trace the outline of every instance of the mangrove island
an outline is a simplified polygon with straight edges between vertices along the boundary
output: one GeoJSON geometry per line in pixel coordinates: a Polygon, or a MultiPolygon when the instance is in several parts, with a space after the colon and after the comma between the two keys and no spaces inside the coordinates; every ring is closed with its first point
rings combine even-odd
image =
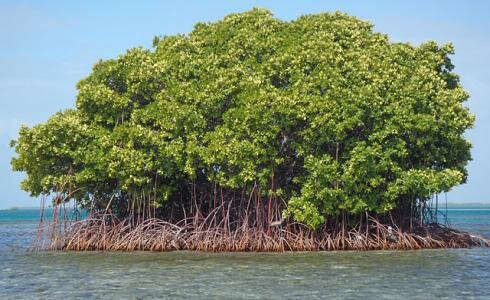
{"type": "Polygon", "coordinates": [[[75,108],[58,112],[45,122],[32,127],[22,126],[17,140],[11,142],[17,154],[12,160],[13,169],[27,174],[21,188],[53,205],[53,217],[49,223],[41,222],[38,243],[47,249],[128,251],[132,250],[269,251],[409,249],[477,246],[488,242],[437,221],[440,212],[430,204],[436,196],[466,181],[471,145],[463,135],[473,125],[474,117],[464,105],[469,96],[461,86],[450,59],[454,46],[428,42],[415,46],[408,43],[392,42],[387,35],[373,32],[373,24],[339,12],[305,15],[291,21],[278,20],[266,9],[255,8],[247,12],[232,14],[217,22],[196,24],[190,34],[155,37],[152,49],[134,48],[114,59],[102,60],[95,64],[91,74],[79,82],[75,108]]]}

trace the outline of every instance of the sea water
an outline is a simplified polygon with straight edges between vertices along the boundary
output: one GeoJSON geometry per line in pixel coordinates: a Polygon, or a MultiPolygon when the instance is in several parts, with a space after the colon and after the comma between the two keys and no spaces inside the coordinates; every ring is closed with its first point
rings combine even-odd
{"type": "MultiPolygon", "coordinates": [[[[142,299],[146,298],[195,299],[217,298],[228,299],[329,299],[336,298],[357,299],[361,298],[374,299],[430,299],[439,298],[490,299],[490,248],[420,250],[416,251],[381,251],[359,252],[352,251],[297,253],[205,253],[183,252],[157,253],[142,252],[122,253],[96,252],[33,252],[27,251],[35,235],[39,216],[39,210],[0,210],[0,299],[30,299],[34,298],[57,299],[85,298],[90,299],[142,299]]],[[[447,214],[452,226],[490,238],[490,207],[448,209],[447,214]]]]}

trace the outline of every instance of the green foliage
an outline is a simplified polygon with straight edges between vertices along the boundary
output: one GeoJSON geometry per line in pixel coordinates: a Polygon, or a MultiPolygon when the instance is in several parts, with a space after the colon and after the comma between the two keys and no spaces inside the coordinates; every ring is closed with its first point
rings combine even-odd
{"type": "Polygon", "coordinates": [[[462,103],[469,97],[459,84],[449,57],[453,52],[452,46],[428,42],[416,47],[403,43],[391,43],[386,35],[374,33],[371,24],[341,13],[307,15],[290,22],[279,21],[265,9],[254,9],[244,13],[230,15],[215,23],[198,23],[190,34],[155,38],[153,50],[134,48],[118,58],[97,63],[91,75],[79,82],[76,109],[56,114],[45,123],[30,128],[22,127],[14,148],[18,155],[12,161],[13,169],[28,173],[21,187],[35,195],[66,189],[79,189],[73,196],[81,200],[92,196],[105,204],[114,194],[121,199],[132,194],[153,192],[161,204],[193,182],[209,186],[215,183],[227,189],[242,189],[257,185],[265,192],[273,188],[288,202],[284,214],[313,227],[342,212],[357,213],[368,211],[384,212],[392,209],[401,201],[414,198],[425,199],[432,193],[445,191],[466,180],[466,165],[470,157],[470,145],[462,134],[473,125],[473,117],[462,103]]]}

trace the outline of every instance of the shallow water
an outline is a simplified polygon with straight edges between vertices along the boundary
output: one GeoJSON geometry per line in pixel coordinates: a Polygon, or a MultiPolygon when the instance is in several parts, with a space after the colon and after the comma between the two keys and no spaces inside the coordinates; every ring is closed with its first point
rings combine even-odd
{"type": "MultiPolygon", "coordinates": [[[[33,237],[37,224],[32,218],[5,218],[5,210],[0,216],[0,299],[42,298],[105,298],[130,299],[153,298],[225,298],[230,299],[339,298],[356,299],[360,297],[373,299],[440,298],[490,299],[490,248],[407,251],[345,252],[288,253],[224,253],[218,254],[183,252],[159,253],[50,252],[36,253],[25,251],[33,237]]],[[[490,237],[490,210],[454,210],[448,212],[451,222],[455,226],[490,237]]]]}

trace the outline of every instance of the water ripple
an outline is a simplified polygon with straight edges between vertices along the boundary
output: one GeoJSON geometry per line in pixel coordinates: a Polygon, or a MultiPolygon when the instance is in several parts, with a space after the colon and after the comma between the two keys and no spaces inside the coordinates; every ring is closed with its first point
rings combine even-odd
{"type": "MultiPolygon", "coordinates": [[[[185,252],[160,253],[48,252],[26,252],[36,229],[36,222],[0,222],[0,299],[28,299],[35,298],[58,299],[72,298],[85,299],[140,299],[144,298],[193,299],[213,298],[230,299],[329,299],[333,298],[356,299],[424,299],[441,298],[490,299],[490,248],[425,250],[417,251],[334,252],[298,253],[223,253],[217,254],[185,252]]],[[[489,217],[485,222],[461,222],[463,226],[476,228],[488,236],[490,229],[489,217]]]]}

